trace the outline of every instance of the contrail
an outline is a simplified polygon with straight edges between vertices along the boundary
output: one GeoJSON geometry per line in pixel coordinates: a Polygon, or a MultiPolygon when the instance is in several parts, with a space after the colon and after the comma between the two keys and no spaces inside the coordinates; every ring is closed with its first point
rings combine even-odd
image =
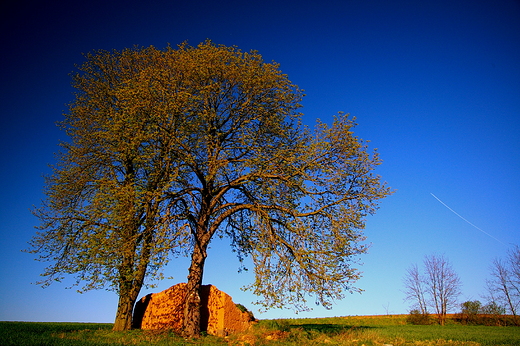
{"type": "Polygon", "coordinates": [[[432,196],[448,209],[463,220],[472,226],[488,236],[505,245],[507,245],[501,241],[483,230],[472,223],[459,214],[442,201],[436,196],[432,193],[431,194],[432,196]]]}

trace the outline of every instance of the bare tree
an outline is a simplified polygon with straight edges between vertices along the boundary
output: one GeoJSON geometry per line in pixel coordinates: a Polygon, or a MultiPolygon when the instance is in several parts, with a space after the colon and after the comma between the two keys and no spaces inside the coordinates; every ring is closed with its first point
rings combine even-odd
{"type": "Polygon", "coordinates": [[[404,280],[405,288],[406,300],[414,302],[421,314],[426,315],[428,312],[425,298],[425,294],[424,281],[422,277],[419,272],[418,266],[414,263],[408,270],[404,280]]]}
{"type": "Polygon", "coordinates": [[[520,248],[518,245],[513,249],[508,252],[508,257],[510,268],[511,282],[511,286],[513,289],[513,294],[515,297],[517,302],[517,306],[520,305],[520,248]]]}
{"type": "Polygon", "coordinates": [[[413,265],[409,268],[405,277],[405,288],[406,300],[414,301],[422,314],[428,314],[427,308],[431,307],[437,316],[439,324],[444,325],[445,323],[447,312],[456,307],[457,307],[457,298],[460,293],[461,282],[458,276],[454,271],[450,263],[442,256],[425,256],[424,263],[425,274],[421,276],[417,265],[413,265]]]}
{"type": "Polygon", "coordinates": [[[426,270],[425,282],[430,299],[430,304],[434,309],[440,325],[444,325],[445,323],[447,312],[457,306],[457,298],[460,294],[461,283],[459,277],[454,271],[449,261],[442,256],[431,255],[426,257],[424,261],[425,270],[426,270]]]}
{"type": "Polygon", "coordinates": [[[520,248],[516,245],[514,249],[509,251],[506,260],[497,258],[492,262],[491,269],[491,279],[487,281],[487,286],[490,297],[493,301],[497,301],[507,307],[508,312],[512,314],[515,324],[519,324],[518,317],[518,309],[520,305],[520,248]]]}

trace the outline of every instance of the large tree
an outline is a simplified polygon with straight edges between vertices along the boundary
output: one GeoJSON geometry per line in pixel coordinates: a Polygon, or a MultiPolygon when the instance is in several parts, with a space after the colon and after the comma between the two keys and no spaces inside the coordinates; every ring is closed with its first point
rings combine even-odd
{"type": "Polygon", "coordinates": [[[128,319],[121,325],[117,321],[129,313],[147,274],[154,276],[169,257],[170,250],[191,255],[184,314],[184,335],[193,336],[200,333],[200,291],[208,245],[214,236],[227,236],[240,258],[251,256],[256,277],[250,288],[263,299],[259,302],[267,308],[289,306],[304,310],[309,295],[325,306],[342,297],[342,292],[358,290],[352,285],[360,275],[355,267],[357,256],[366,251],[362,232],[366,216],[376,211],[378,201],[391,192],[373,171],[380,161],[376,152],[370,153],[365,143],[353,135],[354,120],[343,114],[336,116],[331,127],[319,121],[313,131],[302,125],[299,110],[303,94],[279,69],[278,63],[265,63],[256,51],[245,53],[234,47],[218,46],[207,40],[195,48],[184,44],[175,49],[137,48],[110,52],[102,51],[91,54],[74,79],[78,93],[63,125],[72,137],[47,183],[47,202],[39,212],[44,232],[34,239],[35,250],[45,254],[44,258],[56,261],[48,268],[49,279],[58,273],[77,273],[79,281],[87,280],[87,288],[96,288],[107,283],[116,287],[124,306],[118,310],[115,329],[128,329],[128,319]]]}
{"type": "Polygon", "coordinates": [[[108,52],[102,51],[87,55],[87,60],[73,76],[73,85],[78,91],[61,125],[71,140],[61,143],[62,150],[57,156],[52,175],[46,178],[46,199],[35,213],[42,221],[39,227],[42,231],[32,239],[32,251],[40,253],[40,259],[52,262],[43,274],[47,278],[40,283],[44,285],[63,279],[63,274],[76,274],[76,285],[82,285],[80,291],[102,288],[113,289],[120,295],[114,330],[125,330],[131,327],[132,309],[146,278],[161,278],[160,268],[168,259],[168,250],[177,248],[183,240],[180,230],[173,225],[174,220],[168,209],[167,193],[178,170],[175,160],[174,139],[164,135],[158,126],[166,126],[173,132],[176,120],[172,116],[168,125],[167,117],[177,111],[179,106],[170,101],[161,103],[160,97],[146,84],[164,69],[161,54],[152,48],[108,52]]]}

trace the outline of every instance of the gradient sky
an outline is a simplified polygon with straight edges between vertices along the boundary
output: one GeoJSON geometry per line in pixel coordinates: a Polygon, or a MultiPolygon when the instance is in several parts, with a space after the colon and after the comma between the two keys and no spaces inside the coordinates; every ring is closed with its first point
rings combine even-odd
{"type": "MultiPolygon", "coordinates": [[[[452,264],[463,284],[460,300],[483,299],[491,261],[520,241],[520,19],[519,0],[381,1],[362,0],[274,1],[94,1],[8,1],[1,5],[0,104],[0,182],[0,320],[113,322],[118,300],[113,292],[93,291],[83,294],[67,288],[70,281],[43,289],[35,285],[45,264],[34,261],[34,256],[23,252],[39,221],[29,211],[42,200],[43,175],[50,172],[47,164],[53,163],[58,141],[67,138],[55,125],[73,97],[69,74],[83,59],[82,53],[100,49],[121,49],[135,45],[163,47],[187,41],[193,46],[208,38],[219,44],[235,45],[244,50],[258,49],[266,61],[276,60],[292,82],[304,89],[307,95],[303,102],[304,122],[312,127],[317,117],[327,122],[340,110],[357,117],[356,134],[378,149],[384,162],[377,171],[397,192],[383,201],[377,214],[368,218],[365,233],[372,248],[362,258],[363,277],[357,284],[365,293],[348,295],[329,311],[319,307],[298,317],[361,315],[407,313],[411,304],[404,302],[402,279],[411,263],[421,263],[425,255],[443,254],[452,264]]],[[[204,282],[213,284],[253,310],[258,318],[294,317],[292,310],[273,310],[261,315],[251,303],[256,297],[239,289],[253,279],[252,273],[236,273],[239,265],[225,241],[214,241],[208,257],[204,282]]],[[[158,288],[141,293],[157,292],[186,279],[188,263],[186,258],[172,261],[164,273],[175,278],[162,281],[158,288]]]]}

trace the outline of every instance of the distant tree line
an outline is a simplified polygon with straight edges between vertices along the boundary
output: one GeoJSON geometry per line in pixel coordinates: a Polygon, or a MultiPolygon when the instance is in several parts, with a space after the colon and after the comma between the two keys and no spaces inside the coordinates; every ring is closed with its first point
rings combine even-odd
{"type": "Polygon", "coordinates": [[[520,306],[520,247],[516,246],[509,250],[505,258],[496,258],[490,268],[491,278],[487,280],[486,285],[487,294],[483,297],[488,301],[484,304],[478,300],[468,301],[458,304],[458,298],[462,284],[459,277],[453,269],[449,261],[443,256],[431,255],[425,257],[422,272],[415,263],[408,268],[404,279],[404,286],[405,300],[412,302],[412,308],[407,322],[414,324],[431,324],[436,322],[441,325],[446,324],[447,313],[460,309],[454,318],[456,322],[465,324],[506,325],[520,325],[518,314],[520,306]]]}

